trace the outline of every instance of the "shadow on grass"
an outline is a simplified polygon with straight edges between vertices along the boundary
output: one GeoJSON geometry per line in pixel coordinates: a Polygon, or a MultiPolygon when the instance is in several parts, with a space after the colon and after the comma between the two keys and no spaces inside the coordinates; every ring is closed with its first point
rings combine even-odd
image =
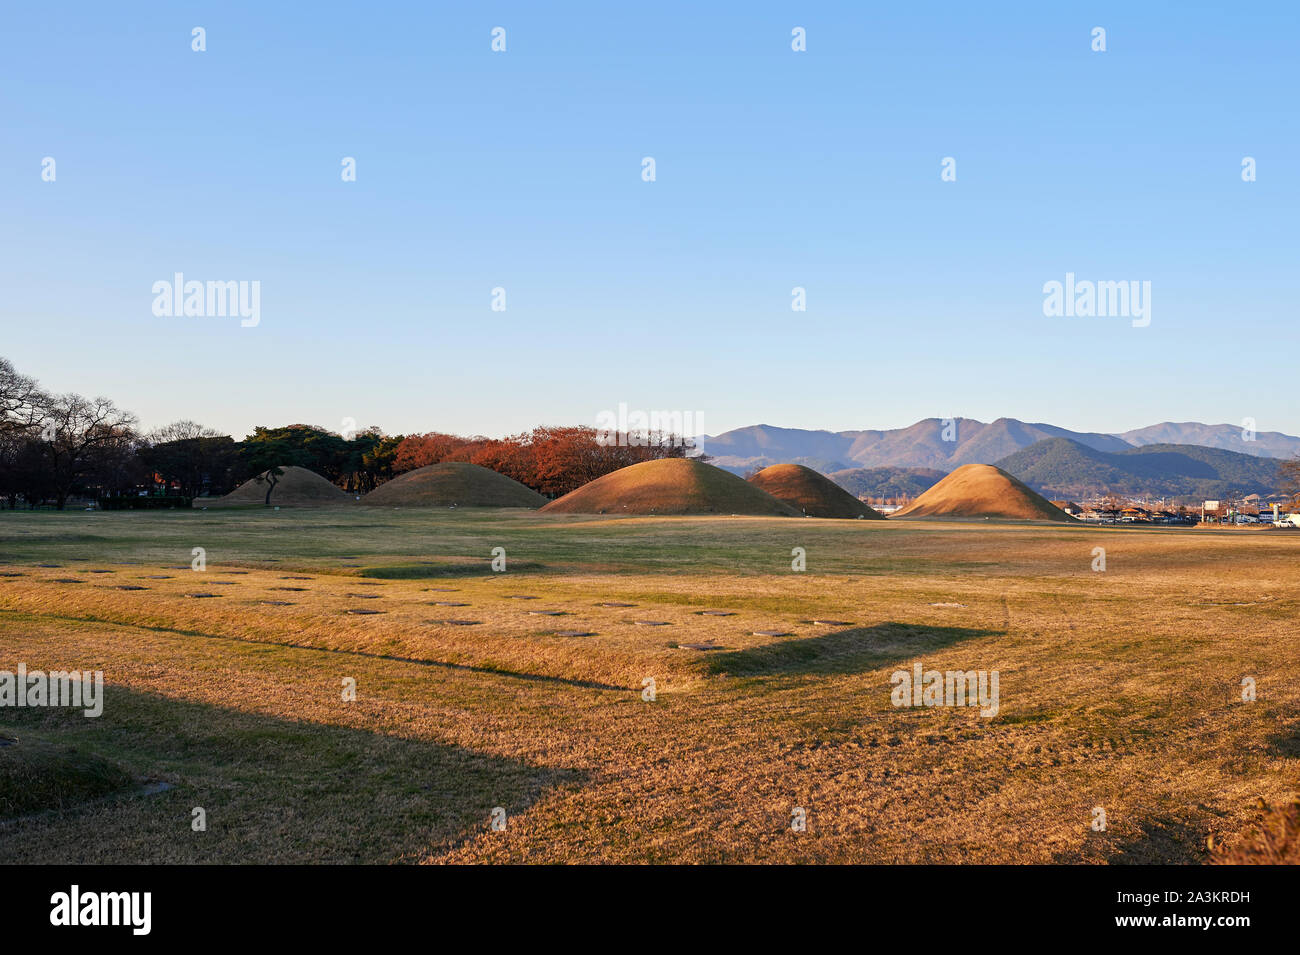
{"type": "Polygon", "coordinates": [[[1117,842],[1111,842],[1106,833],[1091,833],[1082,851],[1057,861],[1066,864],[1076,864],[1080,862],[1103,862],[1111,865],[1202,864],[1207,857],[1203,850],[1209,831],[1208,825],[1198,825],[1169,816],[1149,816],[1138,821],[1139,835],[1117,842]]]}
{"type": "Polygon", "coordinates": [[[1290,759],[1300,758],[1300,723],[1293,722],[1282,727],[1268,739],[1267,743],[1269,752],[1274,755],[1290,759]]]}
{"type": "Polygon", "coordinates": [[[717,675],[814,674],[834,675],[860,673],[936,651],[965,640],[994,635],[1001,631],[956,627],[943,627],[888,622],[865,628],[855,628],[803,639],[785,639],[763,646],[720,654],[710,659],[710,672],[717,675]]]}
{"type": "MultiPolygon", "coordinates": [[[[238,707],[194,703],[110,685],[102,718],[91,720],[63,710],[13,710],[4,712],[6,731],[21,742],[5,747],[0,759],[25,759],[20,750],[39,758],[46,775],[62,771],[45,757],[51,748],[83,754],[78,763],[111,764],[141,783],[163,780],[175,787],[149,796],[134,786],[127,795],[88,801],[78,809],[66,800],[49,803],[50,811],[0,822],[0,858],[15,863],[410,863],[425,855],[441,853],[487,832],[494,807],[505,808],[508,823],[554,787],[583,784],[582,772],[544,768],[455,745],[330,724],[273,717],[238,707]],[[207,832],[192,831],[193,807],[206,810],[207,832]]],[[[251,710],[267,701],[252,699],[238,702],[251,710]]],[[[77,763],[68,762],[67,772],[77,774],[77,763]]]]}
{"type": "MultiPolygon", "coordinates": [[[[501,576],[493,574],[489,560],[477,560],[470,562],[436,562],[430,561],[369,566],[355,569],[354,574],[361,577],[380,579],[409,580],[501,576]]],[[[509,561],[508,573],[512,575],[544,570],[544,565],[535,562],[519,561],[509,561]]]]}

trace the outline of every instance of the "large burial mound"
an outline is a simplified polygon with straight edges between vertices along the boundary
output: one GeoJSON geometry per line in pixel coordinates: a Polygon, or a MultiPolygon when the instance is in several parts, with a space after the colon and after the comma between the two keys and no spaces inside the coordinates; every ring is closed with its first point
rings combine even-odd
{"type": "Polygon", "coordinates": [[[443,462],[412,470],[378,487],[363,498],[362,504],[399,507],[410,506],[462,506],[539,508],[547,502],[544,497],[522,484],[502,474],[474,464],[455,462],[443,462]]]}
{"type": "MultiPolygon", "coordinates": [[[[273,506],[310,506],[340,504],[351,500],[350,496],[323,477],[308,469],[295,466],[285,466],[279,469],[283,472],[276,480],[268,503],[273,506]]],[[[198,505],[209,507],[260,505],[267,503],[266,499],[268,486],[266,476],[269,472],[264,473],[247,481],[226,496],[198,505]]]]}
{"type": "Polygon", "coordinates": [[[734,474],[691,459],[667,458],[639,463],[605,475],[546,505],[542,511],[563,513],[693,515],[720,514],[799,516],[798,511],[734,474]]]}
{"type": "Polygon", "coordinates": [[[749,482],[810,517],[883,519],[883,515],[860,501],[822,474],[802,465],[787,463],[768,467],[749,478],[749,482]]]}
{"type": "Polygon", "coordinates": [[[979,464],[968,464],[957,469],[925,492],[909,505],[890,516],[894,518],[938,518],[965,519],[980,518],[1072,522],[1073,518],[1006,472],[994,466],[979,464]]]}

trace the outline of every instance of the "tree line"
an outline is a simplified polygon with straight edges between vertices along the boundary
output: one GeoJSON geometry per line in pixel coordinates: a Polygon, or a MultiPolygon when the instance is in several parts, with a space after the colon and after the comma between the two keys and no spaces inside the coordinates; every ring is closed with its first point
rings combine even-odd
{"type": "Polygon", "coordinates": [[[632,442],[584,426],[542,427],[504,438],[466,437],[438,432],[390,436],[374,426],[353,434],[340,434],[315,425],[259,426],[241,441],[187,419],[146,432],[140,430],[137,417],[106,398],[46,393],[33,378],[20,374],[8,360],[0,356],[0,497],[8,507],[52,505],[62,510],[70,499],[116,500],[144,495],[183,499],[226,494],[245,481],[273,469],[292,465],[311,469],[350,493],[364,494],[405,471],[444,461],[469,462],[500,472],[549,497],[559,496],[620,467],[662,457],[683,457],[689,449],[677,435],[647,434],[632,442]]]}

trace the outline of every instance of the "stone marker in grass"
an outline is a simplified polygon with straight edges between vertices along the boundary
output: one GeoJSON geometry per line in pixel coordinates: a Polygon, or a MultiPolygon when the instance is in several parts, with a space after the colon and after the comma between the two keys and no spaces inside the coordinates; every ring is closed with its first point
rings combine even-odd
{"type": "Polygon", "coordinates": [[[134,591],[147,590],[148,588],[138,585],[131,585],[116,585],[115,589],[126,591],[134,591]]]}
{"type": "Polygon", "coordinates": [[[93,574],[107,574],[114,573],[114,571],[110,569],[89,569],[85,571],[93,574]]]}
{"type": "Polygon", "coordinates": [[[734,615],[734,612],[729,611],[711,610],[697,612],[701,615],[724,617],[734,615]]]}
{"type": "Polygon", "coordinates": [[[309,588],[292,586],[274,586],[269,588],[273,590],[280,591],[303,592],[308,590],[309,588]]]}
{"type": "Polygon", "coordinates": [[[597,606],[615,608],[629,608],[637,606],[636,604],[623,602],[602,602],[597,604],[597,606]]]}
{"type": "Polygon", "coordinates": [[[356,599],[380,599],[380,595],[363,593],[347,593],[343,596],[356,599]]]}
{"type": "Polygon", "coordinates": [[[155,575],[144,575],[139,579],[174,579],[173,575],[166,575],[159,574],[155,575]]]}
{"type": "Polygon", "coordinates": [[[535,610],[526,612],[531,615],[556,616],[564,615],[565,611],[545,610],[535,610]]]}
{"type": "Polygon", "coordinates": [[[769,637],[778,637],[791,636],[792,632],[773,630],[758,630],[751,633],[756,636],[769,637]]]}
{"type": "Polygon", "coordinates": [[[470,604],[466,602],[446,601],[433,601],[434,605],[438,606],[459,607],[470,606],[470,604]]]}
{"type": "Polygon", "coordinates": [[[362,609],[353,608],[345,610],[345,613],[355,615],[372,615],[385,613],[385,611],[370,609],[362,609]]]}
{"type": "Polygon", "coordinates": [[[461,626],[468,626],[477,625],[481,623],[480,621],[461,619],[444,619],[440,620],[432,620],[430,623],[442,625],[461,626]]]}
{"type": "Polygon", "coordinates": [[[853,622],[829,619],[819,618],[812,620],[812,623],[817,625],[836,626],[851,626],[853,622]]]}
{"type": "Polygon", "coordinates": [[[52,581],[65,584],[78,584],[84,582],[83,580],[72,578],[53,578],[52,581]]]}
{"type": "Polygon", "coordinates": [[[555,635],[563,637],[582,637],[595,636],[596,632],[573,630],[565,630],[561,631],[557,631],[555,635]]]}
{"type": "Polygon", "coordinates": [[[535,596],[529,595],[505,595],[505,599],[534,600],[539,598],[535,596]]]}
{"type": "Polygon", "coordinates": [[[669,622],[665,621],[641,620],[636,620],[632,622],[638,626],[651,626],[653,627],[669,625],[669,622]]]}
{"type": "Polygon", "coordinates": [[[720,650],[724,648],[716,644],[694,643],[689,644],[679,644],[677,648],[698,651],[720,650]]]}
{"type": "Polygon", "coordinates": [[[264,600],[260,602],[265,605],[280,606],[289,606],[294,605],[293,602],[276,600],[264,600]]]}
{"type": "Polygon", "coordinates": [[[211,598],[215,598],[219,596],[218,594],[202,592],[197,593],[188,593],[184,595],[187,598],[198,599],[211,598]]]}
{"type": "Polygon", "coordinates": [[[286,580],[313,580],[314,578],[309,576],[293,575],[282,575],[277,579],[286,580]]]}

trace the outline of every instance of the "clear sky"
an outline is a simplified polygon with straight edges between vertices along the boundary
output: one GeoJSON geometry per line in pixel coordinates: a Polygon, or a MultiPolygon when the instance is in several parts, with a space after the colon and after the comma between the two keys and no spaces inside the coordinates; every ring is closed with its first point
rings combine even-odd
{"type": "Polygon", "coordinates": [[[500,435],[542,424],[594,423],[599,411],[618,407],[699,411],[706,433],[757,423],[836,430],[903,426],[925,416],[1015,417],[1083,430],[1121,431],[1165,420],[1240,423],[1300,434],[1296,277],[1300,274],[1300,4],[1287,3],[1177,3],[395,3],[7,4],[0,26],[0,352],[52,390],[109,395],[151,427],[187,417],[241,436],[257,424],[377,424],[390,433],[436,430],[500,435]],[[1070,272],[1082,279],[1151,281],[1151,325],[1135,329],[1127,318],[1044,317],[1043,285],[1070,272]],[[181,271],[187,279],[261,282],[260,325],[213,317],[155,317],[151,287],[181,271]],[[807,288],[807,312],[791,311],[792,287],[807,288]],[[356,157],[357,181],[341,181],[342,157],[356,157]],[[806,28],[807,52],[791,51],[793,27],[806,28]],[[942,158],[956,159],[956,182],[940,181],[942,158]],[[1257,182],[1241,181],[1244,156],[1257,160],[1257,182]],[[491,310],[492,288],[506,288],[506,312],[491,310]],[[495,26],[506,28],[506,52],[490,50],[495,26]],[[193,27],[206,29],[206,52],[191,50],[193,27]],[[1091,50],[1095,26],[1106,28],[1106,53],[1091,50]],[[656,159],[656,182],[641,180],[644,156],[656,159]],[[56,181],[42,181],[43,158],[56,159],[56,181]]]}

